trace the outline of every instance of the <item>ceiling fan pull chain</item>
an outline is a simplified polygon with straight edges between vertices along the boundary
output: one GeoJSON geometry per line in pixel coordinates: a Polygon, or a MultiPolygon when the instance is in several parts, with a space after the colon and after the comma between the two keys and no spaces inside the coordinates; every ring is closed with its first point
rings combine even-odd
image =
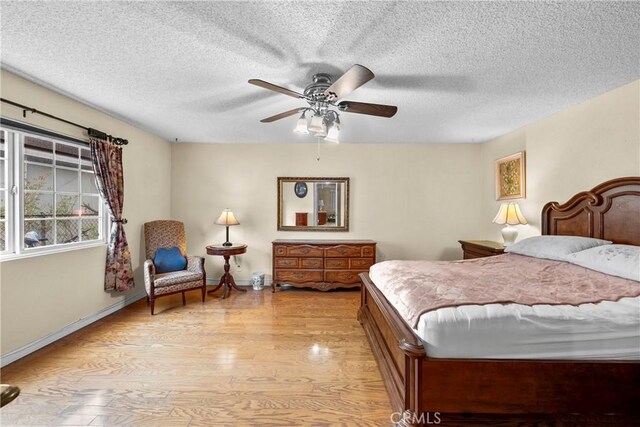
{"type": "Polygon", "coordinates": [[[317,159],[316,159],[319,163],[320,159],[320,137],[316,137],[317,141],[317,159]]]}

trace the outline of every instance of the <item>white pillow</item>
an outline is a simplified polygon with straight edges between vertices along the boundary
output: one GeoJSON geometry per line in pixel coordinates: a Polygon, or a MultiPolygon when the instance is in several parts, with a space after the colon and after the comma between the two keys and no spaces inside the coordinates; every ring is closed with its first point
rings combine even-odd
{"type": "Polygon", "coordinates": [[[636,246],[617,244],[609,245],[591,248],[583,251],[567,255],[566,261],[586,268],[636,281],[640,281],[640,246],[636,246]]]}
{"type": "Polygon", "coordinates": [[[523,255],[539,258],[543,258],[562,261],[566,261],[566,256],[570,254],[594,247],[611,244],[611,241],[585,237],[575,236],[567,236],[546,235],[531,237],[520,241],[505,248],[505,252],[513,253],[523,255]]]}

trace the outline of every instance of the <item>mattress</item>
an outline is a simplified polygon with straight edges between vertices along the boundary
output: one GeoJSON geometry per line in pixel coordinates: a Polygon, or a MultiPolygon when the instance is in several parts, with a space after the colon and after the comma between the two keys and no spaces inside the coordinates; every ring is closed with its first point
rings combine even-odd
{"type": "Polygon", "coordinates": [[[421,338],[430,357],[441,358],[541,359],[596,360],[640,360],[640,298],[623,298],[616,302],[606,301],[594,304],[568,305],[538,305],[500,304],[472,305],[442,308],[424,314],[420,317],[416,333],[421,338]]]}
{"type": "MultiPolygon", "coordinates": [[[[601,289],[602,283],[588,281],[594,273],[604,280],[625,281],[631,295],[614,301],[598,298],[572,305],[564,302],[548,303],[544,300],[530,305],[523,301],[495,298],[489,285],[485,294],[469,292],[475,288],[485,289],[489,279],[496,277],[491,271],[503,271],[490,263],[521,261],[504,255],[485,259],[451,262],[390,261],[377,264],[370,269],[370,277],[388,300],[422,340],[430,357],[443,358],[522,359],[607,360],[640,360],[640,299],[636,290],[640,284],[556,261],[532,259],[523,265],[529,267],[540,264],[532,271],[545,273],[541,275],[523,272],[523,278],[512,272],[511,280],[500,280],[495,283],[505,282],[519,294],[530,291],[534,278],[549,287],[556,284],[556,277],[571,269],[584,269],[585,276],[570,274],[570,290],[583,288],[589,295],[601,289]],[[465,292],[477,296],[481,303],[477,299],[465,296],[465,292]],[[476,280],[474,274],[479,272],[483,280],[476,280]],[[484,278],[482,270],[488,270],[490,275],[484,278]],[[452,305],[454,299],[462,302],[452,305]]],[[[551,295],[564,291],[564,276],[557,287],[551,287],[551,295]]]]}

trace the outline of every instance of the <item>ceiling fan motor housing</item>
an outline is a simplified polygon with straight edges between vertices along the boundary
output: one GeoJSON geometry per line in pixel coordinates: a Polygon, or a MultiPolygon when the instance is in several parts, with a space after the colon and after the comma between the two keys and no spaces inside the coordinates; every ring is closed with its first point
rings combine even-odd
{"type": "Polygon", "coordinates": [[[325,73],[318,73],[313,75],[313,83],[309,84],[305,89],[303,93],[308,98],[308,102],[311,104],[318,102],[326,102],[326,98],[325,91],[331,86],[332,82],[332,78],[329,74],[325,73]]]}

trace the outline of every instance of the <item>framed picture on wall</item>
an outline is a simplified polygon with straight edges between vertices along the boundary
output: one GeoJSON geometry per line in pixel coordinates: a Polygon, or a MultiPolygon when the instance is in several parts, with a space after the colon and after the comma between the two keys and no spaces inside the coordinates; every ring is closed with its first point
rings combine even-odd
{"type": "Polygon", "coordinates": [[[499,159],[495,161],[495,178],[496,200],[504,200],[522,198],[526,198],[526,178],[525,155],[525,150],[499,159]]]}

